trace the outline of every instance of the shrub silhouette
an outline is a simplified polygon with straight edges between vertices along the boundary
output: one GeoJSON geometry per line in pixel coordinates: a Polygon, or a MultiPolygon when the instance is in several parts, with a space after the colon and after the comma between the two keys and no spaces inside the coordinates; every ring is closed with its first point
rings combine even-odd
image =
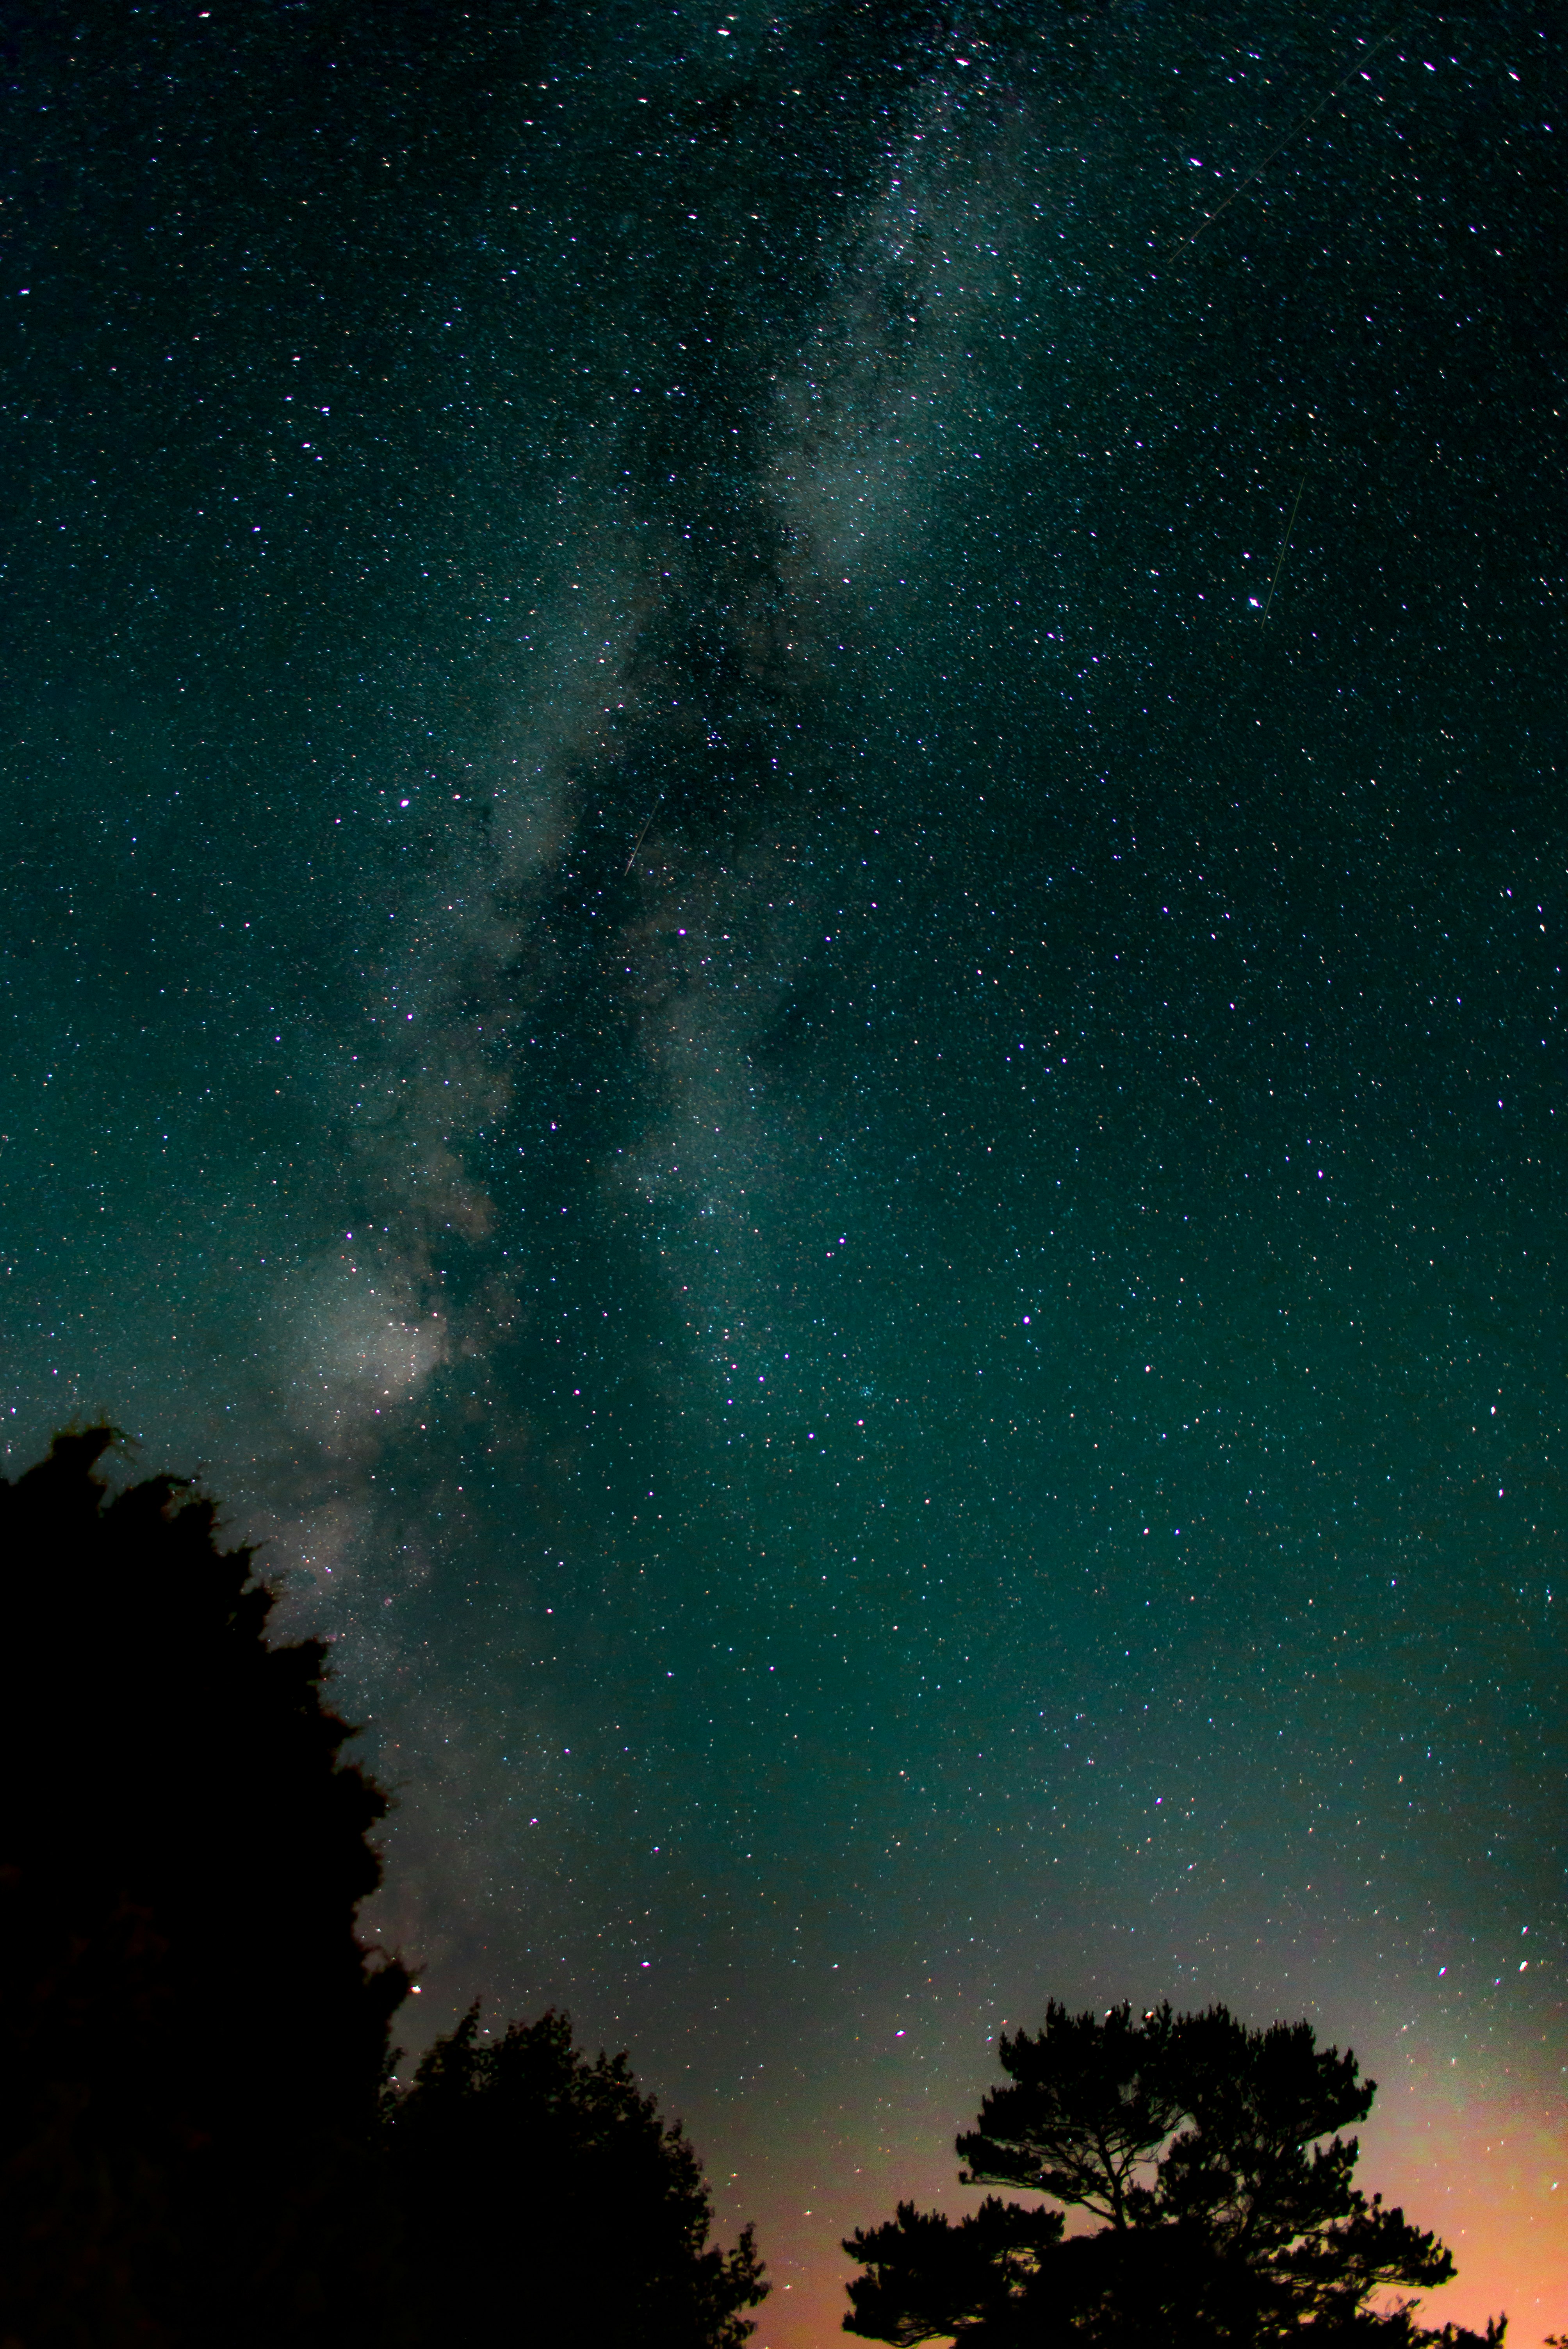
{"type": "Polygon", "coordinates": [[[676,2123],[666,2127],[632,2077],[625,2054],[590,2061],[573,2047],[570,2018],[552,2012],[531,2023],[514,2023],[495,2042],[481,2040],[477,2006],[423,2058],[411,2088],[387,2097],[387,2127],[398,2204],[405,2214],[402,2256],[418,2341],[430,2345],[467,2340],[518,2349],[536,2342],[634,2341],[640,2349],[738,2349],[755,2327],[740,2313],[767,2293],[749,2227],[731,2252],[707,2248],[712,2207],[699,2161],[676,2123]]]}

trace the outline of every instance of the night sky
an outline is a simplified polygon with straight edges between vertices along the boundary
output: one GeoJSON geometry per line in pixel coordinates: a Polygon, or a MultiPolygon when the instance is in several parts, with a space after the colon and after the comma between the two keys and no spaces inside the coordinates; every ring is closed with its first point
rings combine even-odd
{"type": "Polygon", "coordinates": [[[333,1651],[366,1759],[400,1795],[371,1928],[423,1965],[410,2049],[482,1992],[492,2018],[562,2002],[688,2122],[733,2228],[754,2215],[775,2282],[757,2349],[808,2349],[837,2334],[846,2231],[908,2196],[962,2210],[950,2141],[995,2074],[995,2033],[1069,2002],[1227,2001],[1252,2022],[1306,2013],[1382,2083],[1362,2174],[1450,2240],[1461,2271],[1430,2318],[1510,2310],[1517,2349],[1568,2324],[1565,1215],[1564,68],[1544,4],[1357,15],[1292,5],[648,6],[158,5],[13,12],[4,64],[3,1353],[9,1474],[73,1415],[113,1418],[153,1467],[200,1474],[333,1651]]]}

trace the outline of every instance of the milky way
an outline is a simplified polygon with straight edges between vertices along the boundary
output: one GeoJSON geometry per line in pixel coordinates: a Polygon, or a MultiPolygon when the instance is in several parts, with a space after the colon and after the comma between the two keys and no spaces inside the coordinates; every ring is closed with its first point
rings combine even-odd
{"type": "Polygon", "coordinates": [[[495,2014],[564,2003],[687,2117],[731,2219],[757,2216],[776,2283],[758,2349],[829,2338],[842,2303],[839,2236],[910,2194],[961,2208],[949,2147],[990,2076],[995,2033],[1059,1996],[1310,2014],[1383,2082],[1367,2167],[1460,2257],[1443,2315],[1510,2308],[1522,2345],[1568,2322],[1563,2005],[1563,1028],[1561,59],[1544,11],[1363,24],[1296,8],[1099,8],[356,11],[324,4],[236,17],[160,7],[34,26],[13,43],[8,164],[5,1265],[9,1459],[27,1461],[73,1413],[110,1416],[152,1464],[201,1475],[336,1656],[341,1698],[399,1801],[370,1927],[422,1964],[413,2045],[480,1993],[495,2014]]]}

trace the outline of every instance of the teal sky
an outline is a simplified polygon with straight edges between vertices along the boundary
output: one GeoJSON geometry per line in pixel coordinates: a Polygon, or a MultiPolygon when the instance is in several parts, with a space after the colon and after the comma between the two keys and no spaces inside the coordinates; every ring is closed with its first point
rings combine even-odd
{"type": "Polygon", "coordinates": [[[1563,1216],[1560,53],[1529,7],[1378,28],[1302,10],[485,10],[452,26],[314,4],[257,20],[169,9],[25,32],[13,57],[7,306],[4,1217],[8,1458],[26,1463],[72,1416],[109,1415],[153,1465],[202,1475],[336,1654],[341,1700],[399,1801],[371,1927],[423,1962],[410,2047],[481,1993],[496,2017],[563,2002],[686,2116],[732,2219],[757,2216],[776,2282],[757,2349],[803,2349],[837,2331],[843,2233],[911,2192],[959,2207],[949,2139],[979,2101],[995,2032],[1058,1995],[1309,2013],[1384,2082],[1367,2175],[1451,2236],[1462,2277],[1434,2314],[1510,2308],[1521,2349],[1566,2323],[1562,2200],[1563,1216]]]}

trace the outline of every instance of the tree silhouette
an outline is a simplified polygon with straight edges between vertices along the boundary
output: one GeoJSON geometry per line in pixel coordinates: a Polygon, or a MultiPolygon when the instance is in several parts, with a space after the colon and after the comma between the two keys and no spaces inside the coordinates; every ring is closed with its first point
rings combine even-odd
{"type": "Polygon", "coordinates": [[[351,2332],[384,2349],[446,2349],[449,2343],[628,2338],[653,2349],[740,2349],[766,2289],[749,2229],[733,2251],[707,2248],[712,2205],[695,2151],[637,2091],[624,2056],[588,2063],[555,2014],[481,2044],[476,2010],[427,2055],[407,2092],[387,2086],[387,2024],[407,1985],[400,1964],[370,1962],[354,1936],[356,1909],[381,1875],[366,1837],[388,1807],[383,1792],[340,1756],[349,1727],[323,1703],[324,1644],[267,1645],[272,1595],[253,1579],[250,1550],[219,1548],[212,1505],[164,1477],[109,1497],[97,1467],[112,1437],[102,1428],[57,1438],[47,1460],[0,1490],[0,2349],[335,2349],[351,2332]]]}
{"type": "Polygon", "coordinates": [[[269,1648],[264,1636],[273,1599],[252,1577],[252,1552],[217,1547],[213,1507],[166,1477],[138,1484],[108,1502],[98,1469],[110,1430],[58,1436],[47,1459],[0,1490],[0,1764],[7,1795],[0,1822],[0,2341],[51,2349],[325,2341],[382,2259],[371,2182],[387,2022],[407,1986],[400,1966],[370,1964],[354,1935],[356,1908],[380,1878],[366,1833],[387,1811],[386,1795],[339,1754],[349,1728],[321,1700],[326,1651],[318,1640],[269,1648]]]}
{"type": "MultiPolygon", "coordinates": [[[[1075,2016],[1052,2001],[1040,2032],[1002,2038],[997,2053],[1008,2081],[985,2094],[976,2128],[957,2139],[964,2183],[1020,2187],[1100,2219],[1099,2230],[1067,2236],[1062,2213],[992,2199],[957,2225],[902,2204],[893,2221],[855,2234],[844,2247],[868,2271],[850,2284],[845,2330],[903,2345],[946,2333],[978,2349],[1039,2349],[1087,2340],[1119,2349],[1243,2349],[1306,2334],[1318,2344],[1358,2341],[1481,2349],[1480,2335],[1417,2328],[1412,2302],[1376,2310],[1370,2302],[1389,2287],[1440,2285],[1455,2271],[1447,2248],[1353,2184],[1358,2145],[1337,2132],[1366,2118],[1376,2092],[1350,2053],[1319,2049],[1306,2022],[1249,2031],[1221,2006],[1179,2017],[1166,2004],[1134,2022],[1130,2008],[1075,2016]]],[[[1503,2337],[1500,2322],[1484,2337],[1495,2346],[1503,2337]]]]}
{"type": "Polygon", "coordinates": [[[626,2340],[644,2349],[738,2349],[755,2327],[740,2313],[767,2294],[750,2227],[729,2253],[707,2247],[712,2206],[699,2161],[677,2124],[664,2126],[653,2099],[640,2095],[624,2054],[590,2061],[573,2047],[570,2018],[553,2012],[483,2041],[476,2005],[422,2060],[411,2088],[388,2095],[386,2116],[397,2193],[405,2215],[403,2258],[416,2341],[431,2348],[456,2341],[510,2344],[626,2340]]]}

